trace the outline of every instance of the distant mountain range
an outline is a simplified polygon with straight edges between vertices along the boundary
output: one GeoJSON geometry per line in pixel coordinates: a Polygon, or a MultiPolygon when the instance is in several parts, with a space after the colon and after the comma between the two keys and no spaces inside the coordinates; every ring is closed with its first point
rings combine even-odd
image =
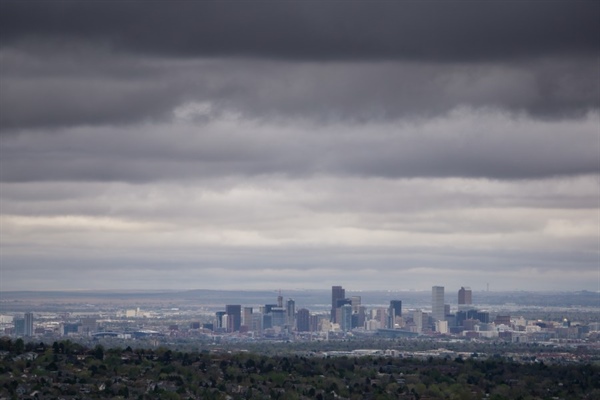
{"type": "MultiPolygon", "coordinates": [[[[279,292],[275,290],[249,291],[219,290],[198,289],[181,291],[151,290],[138,290],[126,291],[122,290],[40,291],[4,291],[1,296],[2,303],[12,302],[48,300],[64,303],[68,302],[121,301],[162,301],[171,303],[207,305],[241,304],[251,306],[276,303],[279,292]]],[[[498,292],[474,291],[473,296],[473,305],[504,305],[550,307],[600,307],[600,293],[588,291],[564,292],[528,292],[524,291],[498,292]]],[[[354,291],[346,290],[346,296],[361,296],[363,304],[369,307],[384,306],[394,299],[403,300],[403,307],[428,307],[431,303],[431,293],[427,291],[354,291]]],[[[327,290],[287,290],[280,292],[284,299],[293,298],[296,302],[296,308],[307,307],[329,309],[331,300],[331,292],[327,290]]],[[[453,305],[457,304],[457,294],[446,290],[445,297],[447,303],[453,305]]]]}

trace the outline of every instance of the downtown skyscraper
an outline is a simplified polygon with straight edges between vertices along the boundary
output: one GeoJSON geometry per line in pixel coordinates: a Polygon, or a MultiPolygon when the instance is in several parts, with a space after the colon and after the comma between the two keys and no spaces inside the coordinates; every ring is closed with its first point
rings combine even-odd
{"type": "Polygon", "coordinates": [[[444,291],[444,286],[432,286],[432,312],[431,316],[434,321],[444,321],[445,319],[444,291]]]}
{"type": "Polygon", "coordinates": [[[241,322],[241,305],[226,305],[226,314],[228,317],[228,324],[226,328],[230,332],[236,332],[240,330],[241,322]]]}
{"type": "Polygon", "coordinates": [[[331,322],[335,323],[339,323],[339,321],[337,321],[336,313],[338,306],[338,301],[346,299],[345,298],[345,289],[342,288],[342,286],[332,286],[332,299],[331,318],[331,322]]]}
{"type": "Polygon", "coordinates": [[[461,287],[461,288],[458,292],[458,303],[459,309],[463,308],[467,308],[471,306],[472,304],[472,290],[468,287],[461,287]]]}

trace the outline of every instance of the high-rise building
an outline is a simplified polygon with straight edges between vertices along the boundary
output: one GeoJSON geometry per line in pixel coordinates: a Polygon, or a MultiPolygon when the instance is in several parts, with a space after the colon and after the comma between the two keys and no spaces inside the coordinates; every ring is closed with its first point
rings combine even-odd
{"type": "Polygon", "coordinates": [[[257,333],[257,334],[261,334],[263,330],[264,317],[262,313],[253,313],[252,316],[249,327],[250,330],[257,333]]]}
{"type": "Polygon", "coordinates": [[[29,312],[24,314],[24,320],[24,335],[27,336],[33,336],[34,334],[34,327],[33,329],[34,323],[34,318],[33,313],[29,312]]]}
{"type": "Polygon", "coordinates": [[[295,325],[296,310],[295,309],[295,301],[292,299],[288,299],[286,303],[286,314],[287,320],[286,324],[290,329],[294,329],[295,325]]]}
{"type": "Polygon", "coordinates": [[[342,300],[345,299],[345,290],[341,287],[343,286],[332,286],[332,301],[331,318],[331,322],[337,323],[338,322],[336,317],[336,310],[338,306],[338,300],[342,300]]]}
{"type": "Polygon", "coordinates": [[[345,332],[351,331],[352,327],[352,305],[350,304],[346,304],[341,307],[340,308],[340,329],[345,332]]]}
{"type": "Polygon", "coordinates": [[[423,322],[424,316],[422,311],[418,309],[413,312],[413,319],[415,326],[415,332],[420,333],[422,332],[423,322]]]}
{"type": "Polygon", "coordinates": [[[381,327],[385,327],[385,326],[387,319],[387,311],[389,311],[385,308],[378,308],[372,310],[373,317],[371,317],[379,322],[381,327]]]}
{"type": "Polygon", "coordinates": [[[250,328],[252,324],[252,320],[253,308],[251,307],[244,307],[243,310],[243,315],[242,324],[250,328]]]}
{"type": "Polygon", "coordinates": [[[224,311],[217,311],[216,314],[216,328],[226,328],[226,325],[223,324],[223,316],[227,313],[224,311]]]}
{"type": "Polygon", "coordinates": [[[440,286],[433,286],[432,289],[432,314],[431,314],[433,321],[445,321],[445,314],[444,291],[444,287],[440,286]]]}
{"type": "Polygon", "coordinates": [[[341,319],[342,307],[346,305],[350,305],[352,307],[351,303],[351,299],[347,298],[343,298],[345,299],[338,299],[336,303],[335,314],[335,319],[336,323],[341,324],[341,319]]]}
{"type": "Polygon", "coordinates": [[[489,323],[489,312],[476,310],[477,309],[472,309],[465,311],[458,311],[456,314],[456,322],[458,326],[463,326],[464,321],[469,320],[477,320],[483,323],[489,323]]]}
{"type": "Polygon", "coordinates": [[[458,292],[458,302],[459,308],[464,308],[460,306],[467,306],[472,304],[472,290],[468,287],[461,287],[461,288],[458,292]]]}
{"type": "Polygon", "coordinates": [[[270,313],[271,319],[271,327],[284,327],[286,324],[287,317],[286,316],[286,308],[275,307],[273,308],[272,308],[270,313]]]}
{"type": "Polygon", "coordinates": [[[316,314],[311,314],[309,318],[310,324],[310,331],[313,332],[317,331],[321,331],[324,329],[322,329],[324,325],[330,325],[330,323],[329,318],[324,315],[316,314]]]}
{"type": "Polygon", "coordinates": [[[310,314],[309,310],[308,310],[304,308],[298,310],[297,315],[297,331],[302,332],[306,332],[310,331],[310,314]]]}
{"type": "Polygon", "coordinates": [[[391,300],[390,303],[390,309],[393,309],[396,317],[402,316],[402,301],[400,300],[391,300]]]}
{"type": "Polygon", "coordinates": [[[226,305],[226,313],[229,319],[228,322],[228,330],[235,332],[240,330],[241,322],[241,305],[226,305]]]}
{"type": "Polygon", "coordinates": [[[401,317],[402,313],[402,304],[401,300],[391,300],[387,315],[387,328],[392,329],[394,330],[396,317],[401,317]]]}
{"type": "Polygon", "coordinates": [[[25,319],[23,318],[19,318],[15,317],[13,320],[14,327],[16,336],[24,336],[25,334],[25,319]]]}
{"type": "Polygon", "coordinates": [[[229,314],[225,314],[223,317],[223,323],[227,328],[227,332],[236,332],[235,325],[235,316],[229,314]]]}
{"type": "Polygon", "coordinates": [[[360,307],[359,305],[357,312],[353,313],[353,328],[364,328],[366,317],[366,307],[361,305],[360,307]]]}
{"type": "Polygon", "coordinates": [[[270,314],[272,309],[275,308],[279,307],[278,306],[277,304],[265,304],[265,305],[262,311],[261,312],[265,314],[270,314]]]}
{"type": "Polygon", "coordinates": [[[351,304],[353,309],[353,313],[357,313],[359,308],[361,305],[361,296],[353,296],[349,299],[351,300],[351,304]]]}
{"type": "Polygon", "coordinates": [[[268,314],[262,314],[262,329],[264,329],[264,330],[272,328],[273,326],[272,322],[273,322],[272,314],[270,313],[268,314]]]}

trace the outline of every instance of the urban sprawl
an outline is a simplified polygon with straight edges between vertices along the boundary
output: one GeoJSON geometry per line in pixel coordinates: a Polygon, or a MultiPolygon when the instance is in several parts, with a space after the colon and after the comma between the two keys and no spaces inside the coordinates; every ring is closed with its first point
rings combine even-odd
{"type": "Polygon", "coordinates": [[[598,321],[572,322],[566,318],[559,321],[548,321],[501,313],[492,313],[474,307],[472,291],[469,287],[461,287],[457,294],[457,307],[446,304],[444,286],[433,286],[431,293],[431,307],[404,310],[401,299],[390,300],[388,307],[367,307],[363,305],[361,296],[347,296],[343,286],[331,286],[331,309],[312,312],[306,308],[298,308],[294,299],[284,299],[280,291],[274,303],[251,307],[235,304],[227,304],[221,311],[186,314],[176,308],[164,311],[150,311],[137,308],[111,313],[41,313],[29,312],[13,315],[2,315],[0,320],[7,335],[15,337],[75,337],[137,339],[155,339],[157,344],[170,338],[190,338],[199,337],[216,341],[286,340],[290,341],[343,339],[354,337],[421,338],[452,338],[494,340],[515,343],[564,343],[572,345],[595,343],[598,338],[600,329],[598,321]]]}

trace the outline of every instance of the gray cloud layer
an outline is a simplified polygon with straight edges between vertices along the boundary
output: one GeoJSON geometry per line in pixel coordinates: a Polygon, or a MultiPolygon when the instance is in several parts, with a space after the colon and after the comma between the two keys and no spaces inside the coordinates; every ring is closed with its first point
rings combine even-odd
{"type": "Polygon", "coordinates": [[[597,55],[600,50],[599,2],[348,2],[265,2],[248,4],[237,2],[4,2],[0,3],[0,41],[2,73],[0,126],[4,130],[35,126],[59,126],[83,124],[128,123],[150,118],[162,118],[185,99],[210,100],[217,107],[263,118],[283,115],[364,121],[376,118],[395,118],[410,115],[444,113],[458,105],[491,106],[543,116],[580,115],[598,107],[597,55]]]}
{"type": "Polygon", "coordinates": [[[447,112],[458,106],[499,108],[546,118],[579,117],[599,107],[596,58],[542,59],[513,63],[441,64],[417,62],[354,62],[310,63],[275,62],[241,59],[167,60],[114,55],[107,51],[98,51],[79,46],[77,55],[62,49],[50,55],[47,50],[36,47],[23,49],[8,48],[0,51],[3,74],[0,80],[0,124],[4,132],[22,128],[128,123],[144,120],[163,120],[171,116],[173,109],[187,102],[211,102],[211,113],[236,112],[250,118],[270,119],[285,118],[306,118],[323,122],[348,121],[359,123],[376,120],[392,120],[405,117],[425,117],[447,112]]]}
{"type": "Polygon", "coordinates": [[[564,175],[594,174],[598,169],[597,131],[599,120],[598,112],[581,119],[558,121],[538,121],[501,112],[460,108],[446,115],[430,119],[399,123],[374,123],[353,125],[346,123],[320,125],[298,122],[277,124],[243,120],[234,116],[194,123],[195,108],[192,104],[188,120],[177,120],[161,124],[148,124],[132,127],[72,128],[48,136],[34,132],[5,138],[2,145],[4,156],[0,178],[4,181],[111,181],[142,182],[181,179],[185,180],[232,176],[248,177],[275,174],[292,178],[323,174],[353,176],[401,178],[422,177],[484,177],[498,179],[518,179],[541,178],[564,175]]]}
{"type": "Polygon", "coordinates": [[[333,1],[311,2],[296,1],[248,2],[107,2],[85,1],[38,2],[2,1],[0,11],[0,35],[3,43],[14,43],[22,39],[41,37],[62,40],[82,37],[109,44],[124,51],[183,56],[242,56],[315,60],[413,59],[454,61],[461,60],[491,60],[560,54],[595,54],[598,50],[600,4],[589,1],[556,1],[550,2],[526,1],[440,2],[346,2],[333,1]]]}
{"type": "Polygon", "coordinates": [[[596,289],[598,266],[598,218],[600,101],[598,71],[600,3],[596,2],[232,2],[125,2],[73,1],[27,2],[1,1],[0,6],[0,197],[1,289],[95,287],[147,287],[212,288],[323,287],[336,283],[355,288],[426,288],[434,284],[478,286],[493,280],[496,288],[517,289],[525,277],[537,289],[596,289]]]}

